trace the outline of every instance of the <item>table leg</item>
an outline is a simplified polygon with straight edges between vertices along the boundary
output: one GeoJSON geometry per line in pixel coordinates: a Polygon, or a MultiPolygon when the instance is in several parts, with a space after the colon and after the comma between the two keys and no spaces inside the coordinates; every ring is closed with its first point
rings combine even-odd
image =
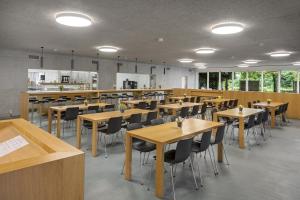
{"type": "Polygon", "coordinates": [[[77,117],[77,121],[76,130],[77,141],[76,145],[79,150],[81,147],[81,118],[79,117],[77,117]]]}
{"type": "Polygon", "coordinates": [[[126,136],[125,143],[126,141],[125,147],[125,151],[126,155],[125,160],[125,179],[127,180],[131,180],[132,170],[132,137],[128,134],[126,134],[126,136]]]}
{"type": "Polygon", "coordinates": [[[61,128],[61,112],[59,111],[57,111],[57,122],[56,127],[57,125],[56,135],[59,139],[60,138],[61,128]]]}
{"type": "Polygon", "coordinates": [[[52,129],[51,131],[52,127],[52,111],[49,107],[48,112],[48,131],[51,135],[51,133],[52,129]]]}
{"type": "Polygon", "coordinates": [[[242,150],[243,149],[245,148],[244,137],[244,119],[243,117],[239,117],[239,146],[242,150]]]}
{"type": "Polygon", "coordinates": [[[274,128],[275,128],[276,120],[275,112],[275,108],[271,107],[273,108],[269,108],[271,109],[271,127],[274,128]]]}
{"type": "Polygon", "coordinates": [[[92,124],[92,154],[95,158],[97,154],[97,135],[98,129],[97,124],[98,126],[97,122],[93,121],[92,124]]]}
{"type": "Polygon", "coordinates": [[[163,198],[164,194],[164,144],[156,144],[156,167],[155,184],[155,195],[159,198],[163,198]]]}

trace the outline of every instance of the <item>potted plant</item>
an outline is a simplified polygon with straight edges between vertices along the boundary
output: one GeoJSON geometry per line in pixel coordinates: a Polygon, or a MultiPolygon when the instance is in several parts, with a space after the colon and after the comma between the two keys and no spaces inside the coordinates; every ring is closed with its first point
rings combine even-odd
{"type": "Polygon", "coordinates": [[[239,105],[238,109],[239,107],[239,112],[242,113],[243,111],[243,105],[239,105]]]}
{"type": "Polygon", "coordinates": [[[87,106],[88,104],[88,100],[86,98],[84,101],[84,105],[87,106]]]}
{"type": "Polygon", "coordinates": [[[64,88],[63,85],[60,85],[59,88],[60,91],[63,91],[64,88]]]}
{"type": "Polygon", "coordinates": [[[267,99],[267,104],[269,104],[273,101],[271,99],[267,99]]]}
{"type": "Polygon", "coordinates": [[[180,117],[179,117],[176,119],[177,125],[180,129],[182,127],[183,121],[184,119],[180,117]]]}
{"type": "Polygon", "coordinates": [[[124,112],[127,108],[127,107],[124,103],[120,103],[119,108],[120,112],[123,113],[124,113],[124,112]]]}
{"type": "Polygon", "coordinates": [[[179,100],[179,105],[182,105],[183,103],[183,101],[181,100],[179,100]]]}

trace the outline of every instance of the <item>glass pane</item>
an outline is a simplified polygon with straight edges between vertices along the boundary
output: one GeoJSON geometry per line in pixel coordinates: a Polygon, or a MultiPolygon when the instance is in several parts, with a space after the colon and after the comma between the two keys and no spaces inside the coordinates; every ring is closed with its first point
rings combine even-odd
{"type": "Polygon", "coordinates": [[[234,90],[238,90],[245,91],[246,89],[246,72],[234,72],[234,90]]]}
{"type": "Polygon", "coordinates": [[[282,71],[281,74],[281,92],[297,92],[297,72],[295,71],[282,71]]]}
{"type": "Polygon", "coordinates": [[[199,89],[207,89],[207,73],[199,73],[199,89]]]}
{"type": "Polygon", "coordinates": [[[232,72],[221,72],[221,89],[224,90],[232,90],[232,72]]]}
{"type": "Polygon", "coordinates": [[[263,77],[264,75],[264,79],[263,90],[265,92],[277,92],[278,84],[278,72],[273,71],[273,72],[271,71],[269,72],[264,72],[263,77]]]}
{"type": "Polygon", "coordinates": [[[217,90],[218,89],[219,79],[219,72],[210,72],[209,75],[209,88],[217,90]]]}
{"type": "Polygon", "coordinates": [[[248,72],[248,91],[260,91],[260,89],[261,83],[260,85],[261,77],[261,72],[248,72]]]}

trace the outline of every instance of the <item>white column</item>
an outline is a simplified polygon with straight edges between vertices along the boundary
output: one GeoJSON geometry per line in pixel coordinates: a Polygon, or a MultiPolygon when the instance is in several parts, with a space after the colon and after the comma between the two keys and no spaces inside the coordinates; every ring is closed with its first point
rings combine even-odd
{"type": "Polygon", "coordinates": [[[207,89],[209,89],[209,72],[207,72],[207,89]]]}
{"type": "Polygon", "coordinates": [[[248,70],[246,73],[246,91],[248,91],[248,70]]]}
{"type": "Polygon", "coordinates": [[[219,72],[219,79],[218,90],[222,90],[221,83],[221,72],[219,72]]]}
{"type": "Polygon", "coordinates": [[[281,91],[281,71],[278,71],[278,85],[277,92],[280,93],[281,91]]]}
{"type": "Polygon", "coordinates": [[[300,73],[298,71],[297,74],[297,84],[296,89],[297,87],[297,93],[299,93],[299,81],[300,73]]]}
{"type": "Polygon", "coordinates": [[[261,72],[261,92],[263,92],[264,82],[264,74],[262,70],[261,72]]]}

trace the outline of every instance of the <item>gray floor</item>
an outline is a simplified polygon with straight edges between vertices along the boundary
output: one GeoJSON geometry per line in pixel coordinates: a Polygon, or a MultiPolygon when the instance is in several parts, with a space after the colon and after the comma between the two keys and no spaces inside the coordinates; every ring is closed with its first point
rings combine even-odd
{"type": "MultiPolygon", "coordinates": [[[[176,198],[179,200],[192,200],[196,199],[217,200],[229,200],[236,199],[243,200],[247,199],[278,200],[295,200],[300,198],[300,176],[298,172],[300,168],[300,121],[292,121],[288,126],[272,129],[272,137],[267,137],[266,141],[259,145],[253,146],[251,150],[247,149],[243,150],[239,149],[236,142],[232,145],[225,144],[230,165],[219,164],[220,172],[218,176],[214,176],[208,157],[206,161],[202,156],[200,161],[204,187],[197,190],[195,190],[191,172],[188,166],[178,166],[176,176],[176,198]]],[[[154,195],[154,177],[149,178],[150,165],[146,165],[140,170],[139,165],[138,154],[134,153],[133,169],[134,181],[130,182],[124,180],[120,173],[124,158],[124,152],[122,143],[115,144],[108,147],[108,158],[104,158],[104,152],[103,145],[99,145],[99,156],[95,158],[91,156],[91,152],[87,150],[88,147],[86,139],[87,138],[84,134],[82,150],[86,152],[85,185],[85,200],[115,200],[120,199],[125,200],[140,199],[138,200],[156,199],[154,195]],[[138,183],[142,181],[146,182],[144,186],[138,183]],[[150,191],[146,190],[149,186],[150,191]]],[[[170,184],[169,167],[165,166],[169,173],[165,173],[165,199],[173,199],[170,184]]],[[[73,145],[75,144],[75,132],[72,128],[67,130],[64,136],[64,140],[73,145]]],[[[44,124],[46,130],[46,120],[44,124]]]]}

